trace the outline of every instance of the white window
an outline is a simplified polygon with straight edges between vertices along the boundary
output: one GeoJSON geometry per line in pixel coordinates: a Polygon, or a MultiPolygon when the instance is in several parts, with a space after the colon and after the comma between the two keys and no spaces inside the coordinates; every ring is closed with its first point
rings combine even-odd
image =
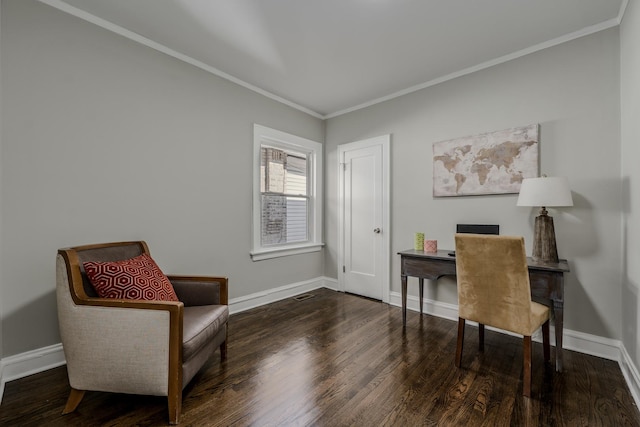
{"type": "Polygon", "coordinates": [[[322,247],[322,145],[316,142],[262,126],[254,123],[254,138],[253,223],[253,244],[251,255],[254,261],[295,254],[319,251],[322,247]]]}

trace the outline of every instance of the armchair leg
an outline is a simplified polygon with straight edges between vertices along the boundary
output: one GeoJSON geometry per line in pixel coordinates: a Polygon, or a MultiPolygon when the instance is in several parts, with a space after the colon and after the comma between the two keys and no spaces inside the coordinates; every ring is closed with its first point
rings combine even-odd
{"type": "Polygon", "coordinates": [[[175,425],[179,424],[181,411],[182,396],[180,392],[180,395],[168,395],[168,402],[169,422],[171,425],[175,425]]]}
{"type": "Polygon", "coordinates": [[[523,394],[526,398],[531,396],[531,380],[532,376],[531,372],[532,362],[531,364],[532,354],[532,341],[531,336],[524,336],[523,343],[524,343],[523,348],[523,394]]]}
{"type": "Polygon", "coordinates": [[[461,365],[461,360],[463,348],[464,335],[465,325],[465,319],[459,317],[458,325],[458,329],[457,344],[455,360],[455,366],[459,368],[461,365]]]}
{"type": "Polygon", "coordinates": [[[227,341],[225,340],[220,346],[221,360],[223,360],[223,361],[227,359],[227,341]]]}
{"type": "Polygon", "coordinates": [[[85,390],[79,390],[72,388],[71,390],[66,404],[63,410],[62,414],[64,415],[75,411],[85,394],[85,390]]]}
{"type": "Polygon", "coordinates": [[[484,351],[484,343],[485,329],[485,325],[481,323],[479,323],[479,351],[482,352],[484,351]]]}

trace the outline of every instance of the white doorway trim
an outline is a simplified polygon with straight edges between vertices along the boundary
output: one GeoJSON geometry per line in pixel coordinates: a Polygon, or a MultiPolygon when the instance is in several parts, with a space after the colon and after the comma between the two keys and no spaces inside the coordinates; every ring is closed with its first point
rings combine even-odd
{"type": "Polygon", "coordinates": [[[390,303],[390,264],[391,260],[390,253],[391,238],[390,197],[390,149],[391,135],[389,134],[344,144],[338,146],[338,202],[339,209],[338,214],[338,290],[344,292],[345,288],[344,274],[345,256],[345,222],[344,218],[345,208],[345,177],[344,162],[345,152],[356,149],[380,146],[382,150],[382,210],[381,214],[382,222],[382,263],[381,267],[382,283],[382,302],[390,303]]]}

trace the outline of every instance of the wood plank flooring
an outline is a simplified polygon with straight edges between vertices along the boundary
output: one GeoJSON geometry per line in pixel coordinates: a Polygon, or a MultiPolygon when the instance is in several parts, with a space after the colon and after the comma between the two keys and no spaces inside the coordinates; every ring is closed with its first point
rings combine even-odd
{"type": "MultiPolygon", "coordinates": [[[[403,332],[401,309],[353,295],[320,289],[311,292],[315,297],[302,301],[289,299],[230,316],[228,360],[221,364],[218,356],[214,357],[184,391],[181,426],[582,426],[640,426],[640,416],[616,362],[565,350],[565,371],[560,374],[543,364],[542,345],[534,342],[532,399],[522,397],[522,339],[486,330],[484,353],[477,353],[477,328],[467,327],[462,369],[454,368],[457,323],[409,311],[407,327],[403,332]]],[[[166,398],[88,392],[76,412],[65,416],[60,415],[68,394],[66,369],[62,367],[8,383],[0,410],[0,426],[167,426],[166,398]]]]}

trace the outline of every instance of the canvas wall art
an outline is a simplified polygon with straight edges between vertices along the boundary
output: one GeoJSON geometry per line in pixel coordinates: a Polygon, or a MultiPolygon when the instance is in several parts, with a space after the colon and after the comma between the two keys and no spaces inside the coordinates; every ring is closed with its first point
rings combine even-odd
{"type": "Polygon", "coordinates": [[[438,197],[518,193],[523,179],[538,176],[539,166],[539,124],[530,125],[438,142],[433,144],[433,195],[438,197]]]}

